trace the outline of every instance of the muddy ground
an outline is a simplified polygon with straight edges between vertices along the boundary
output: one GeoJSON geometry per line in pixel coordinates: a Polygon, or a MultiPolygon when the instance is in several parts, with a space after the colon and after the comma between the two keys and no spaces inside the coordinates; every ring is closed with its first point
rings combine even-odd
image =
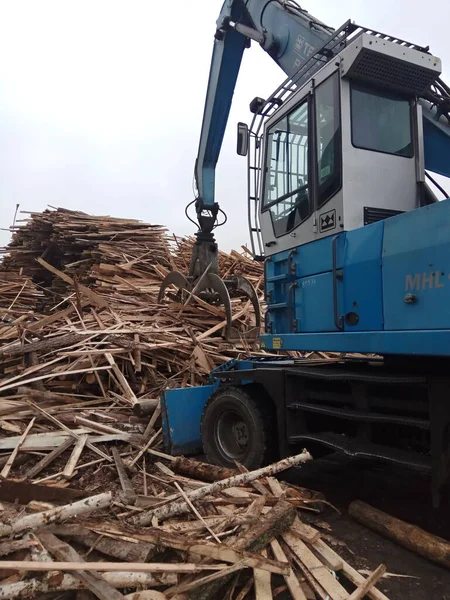
{"type": "Polygon", "coordinates": [[[391,542],[352,520],[346,515],[349,502],[359,499],[404,520],[417,525],[430,532],[450,540],[450,489],[445,489],[439,509],[433,509],[431,504],[430,483],[427,477],[419,473],[385,465],[352,460],[340,455],[331,455],[313,461],[298,469],[292,469],[286,474],[285,479],[323,492],[328,500],[341,511],[341,515],[329,508],[319,517],[332,527],[331,536],[347,544],[347,548],[343,546],[335,549],[357,569],[373,569],[383,562],[387,565],[389,573],[410,576],[384,578],[378,586],[392,600],[450,600],[450,572],[391,542]]]}

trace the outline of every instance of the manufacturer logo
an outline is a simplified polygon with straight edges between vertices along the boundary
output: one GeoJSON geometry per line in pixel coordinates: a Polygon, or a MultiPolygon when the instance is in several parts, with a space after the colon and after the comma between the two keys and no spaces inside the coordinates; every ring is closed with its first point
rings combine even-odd
{"type": "Polygon", "coordinates": [[[334,209],[323,213],[319,217],[319,232],[325,232],[336,228],[336,210],[334,209]]]}

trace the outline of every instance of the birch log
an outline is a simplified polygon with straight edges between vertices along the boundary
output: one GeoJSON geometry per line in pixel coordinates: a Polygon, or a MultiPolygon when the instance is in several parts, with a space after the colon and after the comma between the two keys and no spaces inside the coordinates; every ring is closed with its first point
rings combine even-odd
{"type": "MultiPolygon", "coordinates": [[[[288,469],[293,466],[304,463],[312,459],[312,457],[305,449],[301,454],[286,458],[274,464],[253,471],[240,474],[211,484],[197,489],[187,494],[190,501],[194,502],[228,488],[247,484],[261,477],[270,476],[288,469]]],[[[152,522],[153,516],[160,520],[164,520],[174,516],[189,512],[190,508],[187,502],[183,500],[177,500],[161,507],[147,512],[136,518],[136,524],[141,525],[147,525],[152,522]]]]}
{"type": "Polygon", "coordinates": [[[112,500],[112,496],[111,492],[107,492],[74,502],[70,504],[34,514],[27,515],[20,517],[10,524],[0,523],[0,537],[3,537],[20,532],[37,528],[53,523],[60,523],[71,517],[92,512],[99,509],[105,508],[111,504],[112,500]]]}
{"type": "MultiPolygon", "coordinates": [[[[76,580],[72,575],[68,574],[61,576],[58,574],[57,578],[52,577],[42,580],[32,579],[0,585],[0,600],[22,600],[35,598],[40,594],[44,594],[59,591],[64,591],[81,589],[85,589],[85,585],[81,582],[76,580]]],[[[103,573],[102,576],[109,584],[119,589],[139,587],[144,587],[146,588],[173,585],[177,583],[177,575],[170,573],[157,576],[150,573],[139,573],[123,571],[119,572],[103,573]]]]}

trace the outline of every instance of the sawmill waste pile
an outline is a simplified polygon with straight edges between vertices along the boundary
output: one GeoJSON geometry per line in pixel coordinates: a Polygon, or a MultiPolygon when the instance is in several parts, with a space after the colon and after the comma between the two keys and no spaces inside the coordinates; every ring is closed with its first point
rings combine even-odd
{"type": "MultiPolygon", "coordinates": [[[[300,465],[311,458],[306,452],[256,472],[229,472],[187,459],[173,458],[163,453],[160,399],[162,389],[203,384],[212,368],[252,351],[245,341],[232,345],[221,338],[226,318],[220,307],[209,306],[194,296],[181,301],[174,296],[164,307],[156,302],[160,282],[172,268],[187,272],[193,239],[176,239],[163,228],[134,220],[92,216],[59,208],[31,215],[15,229],[0,266],[0,598],[75,599],[94,597],[109,599],[218,598],[227,590],[227,598],[273,598],[285,592],[295,598],[363,598],[368,589],[370,598],[385,600],[386,596],[374,587],[385,570],[382,565],[365,579],[326,543],[324,534],[305,523],[301,515],[314,515],[323,508],[323,498],[311,491],[280,483],[272,476],[294,464],[300,465]]],[[[263,269],[244,248],[242,252],[220,253],[221,272],[245,274],[262,296],[263,269]]],[[[247,303],[234,298],[235,327],[250,327],[253,316],[247,303]]]]}

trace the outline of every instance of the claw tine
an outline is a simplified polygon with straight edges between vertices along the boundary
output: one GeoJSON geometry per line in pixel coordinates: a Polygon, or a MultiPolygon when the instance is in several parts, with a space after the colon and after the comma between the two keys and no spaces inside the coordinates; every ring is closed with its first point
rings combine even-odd
{"type": "Polygon", "coordinates": [[[177,271],[172,271],[165,277],[161,285],[158,296],[157,300],[159,305],[161,303],[164,297],[165,291],[169,285],[174,285],[181,290],[185,290],[190,291],[191,286],[185,276],[181,273],[177,271]]]}

